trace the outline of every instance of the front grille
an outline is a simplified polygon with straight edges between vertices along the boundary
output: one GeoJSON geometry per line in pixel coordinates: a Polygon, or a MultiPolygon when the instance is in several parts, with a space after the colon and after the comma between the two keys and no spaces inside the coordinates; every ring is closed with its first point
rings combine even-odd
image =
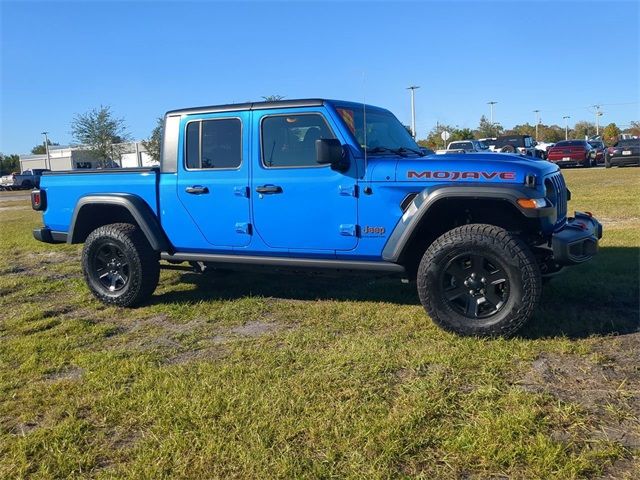
{"type": "Polygon", "coordinates": [[[548,177],[546,182],[547,188],[551,187],[553,191],[552,195],[548,195],[549,199],[553,202],[556,207],[557,215],[557,225],[561,224],[565,222],[567,213],[567,188],[562,174],[559,172],[548,177]]]}

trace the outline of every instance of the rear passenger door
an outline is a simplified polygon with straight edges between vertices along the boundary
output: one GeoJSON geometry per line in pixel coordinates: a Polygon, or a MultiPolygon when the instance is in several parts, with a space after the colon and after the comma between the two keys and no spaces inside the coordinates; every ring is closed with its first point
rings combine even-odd
{"type": "Polygon", "coordinates": [[[207,241],[213,246],[227,248],[247,246],[251,238],[250,226],[248,144],[248,112],[235,112],[231,114],[212,114],[188,117],[182,121],[182,140],[181,152],[182,160],[178,166],[177,193],[179,199],[207,241]]]}

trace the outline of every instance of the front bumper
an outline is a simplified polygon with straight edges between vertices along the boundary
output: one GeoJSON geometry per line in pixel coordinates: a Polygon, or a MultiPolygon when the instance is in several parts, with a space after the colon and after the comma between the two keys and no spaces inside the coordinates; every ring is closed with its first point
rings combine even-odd
{"type": "Polygon", "coordinates": [[[554,260],[557,264],[565,266],[578,264],[589,260],[598,252],[598,242],[602,235],[603,230],[601,225],[595,218],[588,214],[580,212],[575,212],[575,216],[568,219],[564,227],[552,235],[551,242],[554,260]]]}

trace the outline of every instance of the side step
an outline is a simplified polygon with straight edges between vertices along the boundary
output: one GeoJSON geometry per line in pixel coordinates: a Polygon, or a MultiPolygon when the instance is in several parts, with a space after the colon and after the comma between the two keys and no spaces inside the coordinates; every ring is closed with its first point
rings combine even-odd
{"type": "Polygon", "coordinates": [[[365,261],[314,259],[283,257],[257,256],[218,254],[186,253],[177,252],[173,254],[163,252],[160,259],[172,262],[201,262],[219,265],[252,265],[297,268],[320,269],[372,271],[391,273],[403,273],[406,269],[401,265],[383,261],[379,262],[365,261]]]}

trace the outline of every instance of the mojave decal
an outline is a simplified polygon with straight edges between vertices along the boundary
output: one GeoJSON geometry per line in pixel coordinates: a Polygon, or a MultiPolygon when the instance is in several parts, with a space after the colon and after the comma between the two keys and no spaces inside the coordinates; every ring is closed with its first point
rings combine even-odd
{"type": "Polygon", "coordinates": [[[453,172],[449,171],[417,171],[409,170],[407,173],[407,178],[412,179],[445,179],[450,180],[473,179],[485,179],[489,180],[493,179],[508,180],[513,180],[517,177],[515,172],[496,172],[474,171],[453,172]]]}

